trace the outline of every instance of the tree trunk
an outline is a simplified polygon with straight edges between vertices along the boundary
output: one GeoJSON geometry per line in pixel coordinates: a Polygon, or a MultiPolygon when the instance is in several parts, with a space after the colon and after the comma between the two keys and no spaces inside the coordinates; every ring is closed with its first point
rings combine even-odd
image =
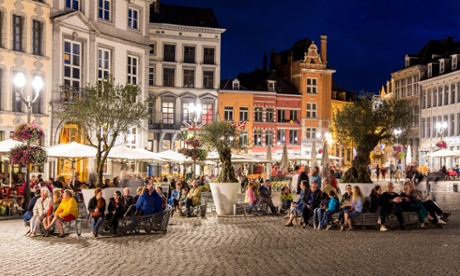
{"type": "Polygon", "coordinates": [[[224,151],[219,153],[220,157],[220,160],[222,164],[222,169],[219,175],[219,181],[226,182],[233,181],[235,178],[235,176],[233,168],[231,161],[231,152],[230,150],[226,150],[224,151]]]}
{"type": "Polygon", "coordinates": [[[370,164],[370,160],[369,156],[372,151],[379,141],[374,141],[375,139],[370,138],[365,140],[367,141],[357,147],[357,155],[353,161],[352,166],[344,175],[342,181],[344,183],[372,183],[371,176],[368,166],[370,164]]]}

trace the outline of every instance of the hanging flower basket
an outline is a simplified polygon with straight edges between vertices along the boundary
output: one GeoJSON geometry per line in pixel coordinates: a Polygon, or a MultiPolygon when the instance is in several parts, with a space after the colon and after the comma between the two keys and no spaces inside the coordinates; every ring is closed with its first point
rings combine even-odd
{"type": "Polygon", "coordinates": [[[42,139],[44,135],[43,129],[38,125],[35,123],[22,123],[15,128],[13,136],[15,140],[22,141],[36,141],[42,139]]]}
{"type": "Polygon", "coordinates": [[[203,149],[200,148],[200,139],[197,135],[192,137],[185,140],[185,144],[189,147],[185,148],[179,149],[179,153],[181,153],[186,156],[191,158],[194,161],[203,161],[206,159],[207,155],[207,151],[203,149]]]}
{"type": "Polygon", "coordinates": [[[437,147],[441,149],[447,149],[447,143],[445,141],[441,140],[437,142],[436,143],[436,147],[437,147]]]}
{"type": "Polygon", "coordinates": [[[10,156],[12,164],[17,164],[24,165],[33,164],[41,168],[47,160],[47,156],[46,151],[41,147],[35,146],[20,145],[13,148],[10,152],[10,156]]]}
{"type": "Polygon", "coordinates": [[[397,152],[401,152],[403,150],[403,146],[399,144],[395,144],[393,147],[393,150],[397,152]]]}
{"type": "Polygon", "coordinates": [[[322,154],[323,153],[323,149],[321,147],[318,151],[319,154],[322,154]]]}

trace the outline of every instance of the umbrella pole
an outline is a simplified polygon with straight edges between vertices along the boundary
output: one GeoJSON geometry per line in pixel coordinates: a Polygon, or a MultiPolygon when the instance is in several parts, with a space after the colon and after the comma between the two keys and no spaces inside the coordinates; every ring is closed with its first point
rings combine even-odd
{"type": "Polygon", "coordinates": [[[72,158],[72,185],[74,189],[75,187],[75,162],[76,162],[75,158],[72,158]]]}

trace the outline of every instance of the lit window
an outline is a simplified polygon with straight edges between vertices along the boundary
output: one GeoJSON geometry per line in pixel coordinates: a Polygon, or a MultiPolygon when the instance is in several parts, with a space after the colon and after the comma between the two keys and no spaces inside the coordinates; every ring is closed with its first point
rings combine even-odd
{"type": "Polygon", "coordinates": [[[98,80],[102,80],[106,78],[110,73],[110,50],[99,48],[98,51],[98,80]]]}

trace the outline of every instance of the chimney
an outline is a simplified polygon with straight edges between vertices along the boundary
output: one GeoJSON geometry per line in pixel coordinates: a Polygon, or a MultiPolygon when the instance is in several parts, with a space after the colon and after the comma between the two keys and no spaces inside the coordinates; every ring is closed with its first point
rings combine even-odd
{"type": "Polygon", "coordinates": [[[325,35],[321,35],[321,50],[320,50],[322,62],[323,64],[327,64],[327,36],[325,35]]]}
{"type": "Polygon", "coordinates": [[[263,59],[263,70],[267,70],[267,56],[268,55],[264,54],[263,59]]]}

